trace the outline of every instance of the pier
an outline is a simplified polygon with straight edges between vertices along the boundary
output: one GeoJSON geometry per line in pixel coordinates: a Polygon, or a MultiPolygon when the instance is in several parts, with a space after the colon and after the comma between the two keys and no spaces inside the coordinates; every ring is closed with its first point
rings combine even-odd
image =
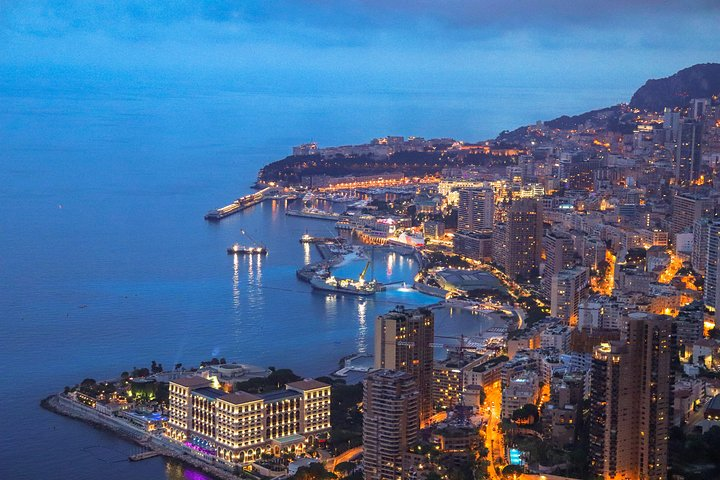
{"type": "Polygon", "coordinates": [[[155,457],[160,455],[160,453],[154,450],[151,450],[147,451],[132,455],[127,458],[131,461],[135,462],[155,457]]]}
{"type": "Polygon", "coordinates": [[[272,198],[279,198],[277,190],[271,187],[267,187],[255,193],[240,197],[230,204],[207,213],[204,218],[209,221],[218,221],[233,214],[258,204],[267,199],[272,198]]]}

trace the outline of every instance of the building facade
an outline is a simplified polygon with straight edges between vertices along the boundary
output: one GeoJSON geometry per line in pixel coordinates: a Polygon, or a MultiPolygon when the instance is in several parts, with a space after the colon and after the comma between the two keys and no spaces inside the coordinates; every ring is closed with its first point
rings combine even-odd
{"type": "Polygon", "coordinates": [[[386,369],[402,371],[411,374],[415,380],[419,394],[419,409],[420,421],[424,424],[433,414],[433,396],[432,392],[433,370],[434,316],[430,310],[424,309],[409,310],[397,306],[393,311],[377,317],[375,325],[375,352],[374,365],[376,369],[386,369]]]}
{"type": "Polygon", "coordinates": [[[363,404],[364,408],[363,423],[363,468],[365,480],[396,480],[403,476],[403,457],[418,440],[419,426],[419,398],[417,385],[414,377],[406,372],[382,369],[369,374],[363,382],[363,404]]]}
{"type": "Polygon", "coordinates": [[[491,230],[493,226],[494,208],[494,197],[493,190],[489,188],[472,188],[459,190],[458,215],[458,224],[457,229],[466,231],[491,230]]]}
{"type": "Polygon", "coordinates": [[[169,384],[169,414],[167,436],[209,457],[213,457],[231,464],[243,464],[258,460],[263,453],[279,454],[285,452],[302,453],[306,444],[326,435],[330,428],[330,386],[314,380],[305,380],[286,384],[286,389],[257,395],[239,391],[230,393],[210,387],[210,380],[198,376],[174,379],[169,384]]]}
{"type": "Polygon", "coordinates": [[[673,323],[670,317],[637,312],[625,318],[625,340],[601,344],[594,349],[591,375],[590,436],[590,449],[591,465],[595,474],[607,479],[640,478],[650,480],[663,480],[667,479],[669,430],[672,422],[671,411],[674,379],[672,364],[676,351],[673,323]]]}
{"type": "Polygon", "coordinates": [[[514,201],[508,213],[505,232],[506,236],[505,272],[513,279],[527,279],[537,274],[540,259],[543,228],[542,212],[538,201],[534,199],[519,199],[514,201]]]}

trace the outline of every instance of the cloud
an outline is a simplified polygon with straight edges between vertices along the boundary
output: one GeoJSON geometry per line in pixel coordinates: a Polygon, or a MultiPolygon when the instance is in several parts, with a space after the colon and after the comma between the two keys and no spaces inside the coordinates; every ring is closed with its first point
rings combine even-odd
{"type": "Polygon", "coordinates": [[[6,4],[0,11],[0,66],[26,68],[66,67],[93,70],[180,72],[195,77],[219,72],[253,79],[259,85],[269,82],[301,89],[309,83],[352,88],[460,88],[472,89],[490,82],[521,84],[540,82],[560,86],[581,82],[609,85],[642,83],[646,77],[665,75],[696,62],[719,60],[720,43],[716,31],[720,2],[695,0],[658,2],[649,0],[622,1],[500,0],[265,0],[261,1],[157,0],[114,2],[90,2],[83,0],[58,0],[6,4]]]}

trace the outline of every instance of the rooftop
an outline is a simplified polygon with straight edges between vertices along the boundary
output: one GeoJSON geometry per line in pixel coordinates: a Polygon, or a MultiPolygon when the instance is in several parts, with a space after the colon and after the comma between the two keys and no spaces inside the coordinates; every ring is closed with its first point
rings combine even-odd
{"type": "Polygon", "coordinates": [[[260,398],[267,402],[271,402],[300,396],[299,392],[292,390],[278,390],[272,392],[264,393],[260,394],[260,398]]]}
{"type": "Polygon", "coordinates": [[[220,400],[233,404],[238,405],[255,401],[261,400],[261,397],[256,395],[241,391],[237,391],[223,396],[220,400]]]}
{"type": "Polygon", "coordinates": [[[174,383],[184,387],[193,388],[204,387],[210,385],[211,382],[207,379],[203,377],[197,376],[192,376],[190,377],[184,377],[175,379],[170,383],[174,383]]]}
{"type": "Polygon", "coordinates": [[[206,398],[214,400],[226,395],[225,391],[221,390],[210,387],[204,387],[193,390],[192,394],[202,396],[206,398]]]}
{"type": "Polygon", "coordinates": [[[287,388],[289,388],[304,391],[312,390],[329,387],[329,385],[325,383],[316,380],[310,379],[304,379],[304,380],[293,382],[287,384],[287,388]]]}

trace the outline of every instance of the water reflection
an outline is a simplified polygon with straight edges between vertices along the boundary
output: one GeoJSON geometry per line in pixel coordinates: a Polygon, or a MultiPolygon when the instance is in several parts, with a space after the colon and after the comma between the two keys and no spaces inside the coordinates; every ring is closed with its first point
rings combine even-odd
{"type": "Polygon", "coordinates": [[[311,263],[311,244],[307,243],[303,243],[303,251],[304,257],[303,262],[304,260],[304,265],[307,265],[311,263]]]}
{"type": "Polygon", "coordinates": [[[236,314],[238,313],[238,309],[240,305],[240,300],[239,277],[239,257],[237,254],[233,256],[233,267],[232,288],[233,306],[236,314]]]}
{"type": "Polygon", "coordinates": [[[338,302],[338,296],[333,294],[328,294],[324,296],[325,303],[325,307],[326,323],[334,323],[337,316],[338,302]]]}
{"type": "Polygon", "coordinates": [[[363,354],[367,352],[367,340],[368,328],[366,319],[367,311],[367,304],[365,300],[361,299],[358,303],[358,324],[357,349],[358,353],[363,354]]]}

